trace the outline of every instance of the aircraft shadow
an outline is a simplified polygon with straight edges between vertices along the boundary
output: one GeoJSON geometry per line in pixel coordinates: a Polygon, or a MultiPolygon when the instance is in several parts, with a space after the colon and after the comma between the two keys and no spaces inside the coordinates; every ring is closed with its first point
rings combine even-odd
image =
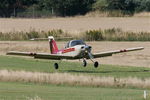
{"type": "Polygon", "coordinates": [[[140,70],[136,71],[88,71],[74,70],[67,70],[62,72],[67,72],[80,73],[115,73],[120,72],[124,73],[129,72],[134,73],[139,72],[137,73],[144,72],[150,72],[150,70],[142,70],[138,71],[140,70]]]}

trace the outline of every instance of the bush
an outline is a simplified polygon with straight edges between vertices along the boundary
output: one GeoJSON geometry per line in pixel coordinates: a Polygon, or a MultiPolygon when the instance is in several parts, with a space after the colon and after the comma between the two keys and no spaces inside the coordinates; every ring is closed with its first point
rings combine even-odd
{"type": "Polygon", "coordinates": [[[97,30],[93,30],[87,31],[85,32],[85,36],[83,36],[83,39],[89,41],[150,41],[150,33],[148,32],[141,32],[137,33],[131,32],[123,32],[121,29],[117,28],[113,28],[111,29],[107,29],[102,31],[101,29],[97,30]]]}
{"type": "Polygon", "coordinates": [[[0,40],[28,40],[34,38],[47,38],[49,36],[59,37],[64,36],[64,37],[68,35],[68,34],[63,31],[60,29],[56,30],[51,30],[47,32],[41,31],[43,32],[37,32],[39,31],[32,30],[29,32],[14,32],[4,33],[0,32],[0,40]]]}
{"type": "Polygon", "coordinates": [[[0,32],[0,40],[28,40],[32,38],[47,38],[49,36],[53,36],[57,39],[62,40],[66,40],[66,41],[70,39],[76,39],[76,38],[85,40],[90,41],[150,41],[150,32],[140,32],[136,33],[132,32],[125,32],[118,28],[111,28],[113,29],[109,29],[101,30],[102,29],[96,30],[90,30],[83,33],[79,33],[81,34],[77,37],[74,35],[74,37],[72,37],[73,34],[69,34],[61,30],[62,29],[56,30],[51,30],[47,32],[42,31],[40,32],[33,30],[32,30],[29,32],[14,32],[4,33],[0,32]]]}
{"type": "Polygon", "coordinates": [[[103,34],[102,30],[89,30],[91,31],[86,31],[85,33],[84,40],[91,41],[102,41],[103,39],[102,33],[103,34]]]}

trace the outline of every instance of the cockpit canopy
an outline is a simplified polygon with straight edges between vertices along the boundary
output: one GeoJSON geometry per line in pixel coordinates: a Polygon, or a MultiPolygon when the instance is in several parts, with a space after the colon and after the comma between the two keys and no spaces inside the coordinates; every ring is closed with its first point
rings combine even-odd
{"type": "Polygon", "coordinates": [[[66,48],[67,48],[78,45],[87,45],[82,41],[84,40],[71,40],[73,41],[69,41],[66,46],[66,48]]]}

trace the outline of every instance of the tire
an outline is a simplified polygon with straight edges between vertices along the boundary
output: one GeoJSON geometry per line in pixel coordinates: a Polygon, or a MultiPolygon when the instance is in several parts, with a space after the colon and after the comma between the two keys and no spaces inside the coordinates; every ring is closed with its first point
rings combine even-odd
{"type": "Polygon", "coordinates": [[[86,67],[87,65],[87,64],[86,60],[83,60],[83,67],[86,67]]]}
{"type": "Polygon", "coordinates": [[[96,60],[96,62],[94,62],[94,66],[96,69],[99,65],[99,64],[96,60]]]}
{"type": "Polygon", "coordinates": [[[54,63],[54,68],[56,69],[60,68],[59,67],[58,63],[54,63]]]}

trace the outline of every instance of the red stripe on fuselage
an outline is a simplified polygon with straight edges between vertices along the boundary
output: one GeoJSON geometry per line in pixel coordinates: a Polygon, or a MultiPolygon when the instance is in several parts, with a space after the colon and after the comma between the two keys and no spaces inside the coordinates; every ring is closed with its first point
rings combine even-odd
{"type": "Polygon", "coordinates": [[[75,48],[68,48],[70,49],[66,49],[62,51],[62,53],[66,53],[70,52],[75,51],[75,48]]]}

